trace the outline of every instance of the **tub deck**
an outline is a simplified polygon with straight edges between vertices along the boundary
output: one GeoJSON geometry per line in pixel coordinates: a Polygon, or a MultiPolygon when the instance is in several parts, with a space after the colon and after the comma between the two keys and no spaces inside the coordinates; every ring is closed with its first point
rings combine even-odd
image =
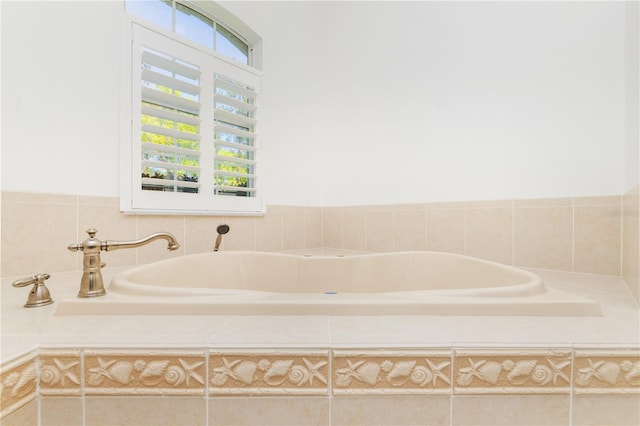
{"type": "Polygon", "coordinates": [[[65,299],[60,302],[55,315],[369,315],[552,316],[602,316],[601,309],[595,301],[561,290],[547,287],[537,273],[465,256],[434,252],[407,252],[363,255],[347,253],[297,255],[249,252],[219,252],[193,255],[141,266],[116,275],[109,285],[106,296],[86,299],[65,299]]]}

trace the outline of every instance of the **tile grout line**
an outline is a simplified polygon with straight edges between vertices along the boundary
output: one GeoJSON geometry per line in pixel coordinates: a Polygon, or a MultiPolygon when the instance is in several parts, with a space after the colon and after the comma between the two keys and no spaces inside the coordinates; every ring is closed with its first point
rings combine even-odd
{"type": "MultiPolygon", "coordinates": [[[[327,396],[328,400],[328,425],[332,426],[333,420],[333,374],[332,376],[333,368],[333,350],[330,348],[328,348],[328,354],[327,352],[328,362],[327,396]]],[[[330,338],[330,325],[328,320],[329,336],[330,338]]],[[[331,342],[331,338],[329,341],[331,342]]]]}
{"type": "Polygon", "coordinates": [[[624,253],[624,241],[625,243],[624,234],[624,215],[625,217],[624,210],[625,207],[624,202],[624,194],[620,198],[619,208],[620,214],[620,220],[619,224],[620,228],[619,241],[620,242],[619,247],[620,252],[619,261],[619,275],[624,279],[623,275],[624,269],[623,271],[624,253]]]}
{"type": "Polygon", "coordinates": [[[512,219],[511,230],[511,242],[512,246],[511,253],[511,264],[512,266],[516,266],[515,249],[516,245],[515,240],[516,214],[515,216],[515,201],[511,199],[511,215],[512,219]]]}
{"type": "Polygon", "coordinates": [[[571,271],[576,273],[575,268],[575,225],[576,219],[575,198],[572,198],[571,201],[572,215],[571,238],[572,243],[571,250],[571,271]]]}

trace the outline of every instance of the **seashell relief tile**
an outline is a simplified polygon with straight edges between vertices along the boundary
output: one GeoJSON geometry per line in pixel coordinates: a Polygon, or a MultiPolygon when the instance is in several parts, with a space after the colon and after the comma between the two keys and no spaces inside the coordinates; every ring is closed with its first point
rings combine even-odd
{"type": "Polygon", "coordinates": [[[84,356],[84,381],[86,394],[132,395],[153,395],[157,394],[170,395],[204,395],[206,379],[206,359],[203,351],[164,351],[160,352],[146,351],[94,351],[86,350],[84,356]]]}
{"type": "Polygon", "coordinates": [[[492,394],[569,393],[571,389],[571,351],[517,351],[513,350],[469,351],[460,350],[455,353],[454,376],[454,394],[492,394]]]}
{"type": "Polygon", "coordinates": [[[41,395],[81,395],[81,380],[82,376],[81,361],[81,351],[79,350],[41,350],[39,354],[39,391],[41,395]]]}
{"type": "Polygon", "coordinates": [[[575,394],[598,393],[640,393],[640,351],[600,351],[576,351],[573,366],[574,390],[575,394]]]}
{"type": "Polygon", "coordinates": [[[319,395],[328,395],[329,356],[328,351],[320,351],[284,352],[272,351],[266,352],[252,351],[226,352],[211,352],[209,360],[209,394],[261,395],[268,394],[319,395]]]}
{"type": "Polygon", "coordinates": [[[3,417],[31,401],[36,398],[37,394],[36,378],[37,376],[37,362],[36,353],[32,352],[13,361],[3,364],[0,373],[0,417],[3,417]]]}
{"type": "Polygon", "coordinates": [[[334,350],[332,360],[332,389],[334,395],[355,394],[388,394],[392,393],[413,394],[449,394],[451,390],[451,375],[452,355],[451,351],[375,351],[334,350]]]}

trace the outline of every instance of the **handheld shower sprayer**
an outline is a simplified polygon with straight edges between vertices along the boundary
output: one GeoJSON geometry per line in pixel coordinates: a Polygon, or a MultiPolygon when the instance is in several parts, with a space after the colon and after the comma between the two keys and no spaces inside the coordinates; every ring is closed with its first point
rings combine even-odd
{"type": "Polygon", "coordinates": [[[222,235],[223,235],[229,232],[230,228],[227,224],[222,224],[218,226],[216,230],[217,230],[218,235],[216,239],[215,244],[213,251],[215,252],[219,250],[219,247],[222,241],[222,235]]]}

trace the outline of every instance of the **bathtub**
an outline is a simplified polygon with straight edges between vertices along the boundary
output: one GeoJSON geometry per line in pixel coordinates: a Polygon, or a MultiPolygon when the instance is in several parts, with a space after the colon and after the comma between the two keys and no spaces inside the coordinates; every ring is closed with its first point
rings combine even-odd
{"type": "Polygon", "coordinates": [[[60,302],[56,315],[456,315],[499,315],[602,316],[601,310],[595,302],[559,290],[548,288],[536,273],[480,259],[449,253],[420,251],[350,255],[302,255],[241,251],[229,251],[189,255],[136,267],[115,276],[108,287],[106,296],[88,299],[68,299],[60,302]]]}

